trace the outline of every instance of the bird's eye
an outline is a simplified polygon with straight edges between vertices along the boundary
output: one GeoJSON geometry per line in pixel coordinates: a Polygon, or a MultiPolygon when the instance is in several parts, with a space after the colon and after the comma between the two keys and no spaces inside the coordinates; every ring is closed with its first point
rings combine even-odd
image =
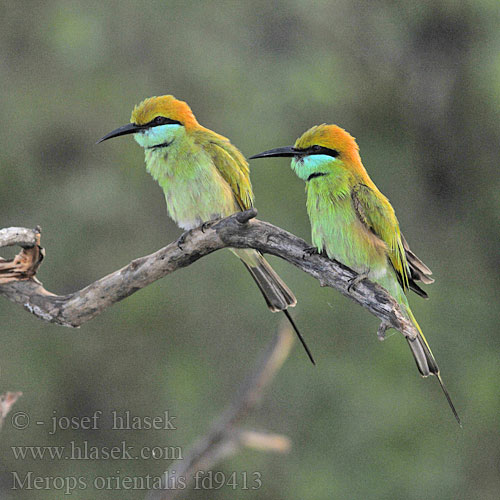
{"type": "Polygon", "coordinates": [[[147,124],[146,125],[152,127],[150,126],[167,125],[171,124],[176,125],[182,125],[179,121],[168,118],[164,116],[159,115],[154,118],[147,124]]]}
{"type": "Polygon", "coordinates": [[[325,155],[330,156],[334,158],[338,157],[340,153],[336,150],[328,148],[323,146],[317,145],[313,145],[308,148],[308,154],[319,155],[325,155]]]}

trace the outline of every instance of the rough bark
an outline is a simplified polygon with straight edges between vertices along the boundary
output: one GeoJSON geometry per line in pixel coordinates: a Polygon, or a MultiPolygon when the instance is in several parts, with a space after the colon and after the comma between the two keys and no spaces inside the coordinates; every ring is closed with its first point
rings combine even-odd
{"type": "MultiPolygon", "coordinates": [[[[60,296],[47,291],[34,276],[0,285],[0,294],[13,302],[21,305],[40,319],[66,326],[77,327],[90,320],[112,305],[159,279],[180,269],[217,250],[228,247],[245,248],[255,248],[262,252],[280,257],[318,280],[322,286],[334,288],[364,307],[381,320],[384,329],[391,327],[397,329],[407,337],[414,338],[418,332],[393,298],[381,287],[365,279],[350,287],[352,280],[357,276],[355,272],[323,255],[311,254],[309,245],[303,240],[280,228],[256,219],[256,210],[252,209],[220,220],[208,222],[196,229],[184,233],[180,238],[154,253],[134,260],[124,267],[71,294],[60,296]]],[[[11,229],[0,231],[0,247],[15,244],[37,246],[37,231],[15,229],[20,236],[18,241],[13,241],[11,229]],[[8,235],[2,240],[2,234],[8,235]]]]}

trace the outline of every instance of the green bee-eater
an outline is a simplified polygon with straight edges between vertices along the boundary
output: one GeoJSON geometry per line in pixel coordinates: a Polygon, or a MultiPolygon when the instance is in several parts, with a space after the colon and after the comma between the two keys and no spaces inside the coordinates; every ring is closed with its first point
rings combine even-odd
{"type": "MultiPolygon", "coordinates": [[[[133,110],[130,123],[115,130],[103,137],[99,142],[126,134],[133,134],[138,144],[144,148],[146,168],[163,189],[170,217],[183,229],[188,230],[196,227],[207,221],[227,216],[252,207],[254,199],[250,180],[248,163],[239,150],[226,138],[200,125],[187,103],[176,99],[170,95],[146,99],[133,110]]],[[[312,362],[315,363],[310,352],[287,310],[297,304],[295,296],[258,251],[250,249],[231,249],[244,264],[257,284],[272,312],[283,311],[293,326],[312,362]]]]}
{"type": "Polygon", "coordinates": [[[294,146],[278,148],[261,153],[250,158],[291,157],[291,166],[297,176],[306,182],[307,208],[312,230],[312,242],[319,252],[325,252],[327,256],[355,270],[359,275],[355,282],[366,277],[384,287],[399,303],[419,332],[415,340],[407,339],[421,376],[436,375],[458,423],[460,420],[441,378],[438,366],[427,342],[408,304],[406,293],[409,289],[424,297],[428,296],[415,282],[432,283],[431,271],[410,249],[400,230],[394,210],[389,201],[378,189],[370,178],[361,161],[357,144],[352,136],[338,126],[322,124],[309,129],[296,141],[294,146]]]}

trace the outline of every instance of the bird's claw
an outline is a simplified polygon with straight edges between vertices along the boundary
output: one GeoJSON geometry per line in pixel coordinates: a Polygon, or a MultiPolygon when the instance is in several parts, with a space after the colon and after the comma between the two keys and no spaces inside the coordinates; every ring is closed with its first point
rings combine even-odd
{"type": "Polygon", "coordinates": [[[204,233],[216,222],[218,221],[216,220],[211,220],[209,221],[203,222],[201,226],[200,227],[202,233],[204,233]]]}
{"type": "Polygon", "coordinates": [[[380,341],[384,341],[386,337],[386,332],[391,326],[390,324],[384,321],[383,320],[379,327],[377,332],[377,336],[380,341]]]}
{"type": "Polygon", "coordinates": [[[307,255],[309,257],[313,255],[317,255],[320,253],[318,248],[313,246],[312,246],[304,249],[302,258],[303,258],[304,260],[307,255]]]}
{"type": "Polygon", "coordinates": [[[178,238],[177,243],[178,248],[182,251],[184,250],[183,247],[184,244],[188,235],[189,231],[186,231],[178,238]]]}
{"type": "Polygon", "coordinates": [[[348,293],[351,293],[353,288],[359,283],[365,279],[369,277],[367,273],[362,273],[351,279],[349,281],[347,288],[348,293]]]}

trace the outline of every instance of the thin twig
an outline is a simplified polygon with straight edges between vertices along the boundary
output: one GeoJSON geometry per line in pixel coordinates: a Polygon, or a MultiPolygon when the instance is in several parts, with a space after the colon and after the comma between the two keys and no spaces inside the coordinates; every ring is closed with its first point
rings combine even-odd
{"type": "Polygon", "coordinates": [[[147,500],[170,500],[176,497],[191,482],[198,471],[202,472],[207,470],[221,460],[235,453],[243,446],[251,447],[264,451],[272,451],[285,452],[290,448],[290,440],[284,436],[252,431],[241,430],[235,427],[248,413],[255,409],[264,391],[281,367],[288,356],[294,341],[294,335],[288,323],[282,325],[258,363],[256,369],[242,385],[234,400],[214,423],[209,432],[194,445],[183,459],[175,462],[171,466],[164,474],[162,489],[151,490],[147,496],[147,500]]]}

